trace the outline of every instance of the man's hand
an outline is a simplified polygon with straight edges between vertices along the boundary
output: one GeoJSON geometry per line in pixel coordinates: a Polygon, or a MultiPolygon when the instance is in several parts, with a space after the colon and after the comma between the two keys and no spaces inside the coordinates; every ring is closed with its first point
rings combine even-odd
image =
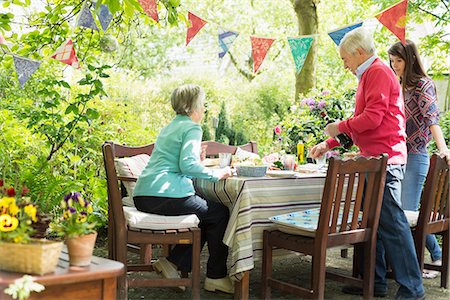
{"type": "Polygon", "coordinates": [[[340,132],[338,126],[339,122],[333,122],[335,123],[331,123],[327,125],[326,125],[325,129],[325,133],[331,137],[333,138],[337,136],[340,132]]]}
{"type": "Polygon", "coordinates": [[[321,157],[329,150],[329,148],[328,144],[324,141],[314,146],[310,151],[310,157],[314,159],[321,157]]]}

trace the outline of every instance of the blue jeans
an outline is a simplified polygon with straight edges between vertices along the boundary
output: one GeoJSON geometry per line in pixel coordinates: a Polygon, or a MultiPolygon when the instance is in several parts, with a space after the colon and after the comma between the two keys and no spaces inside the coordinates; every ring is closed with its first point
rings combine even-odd
{"type": "Polygon", "coordinates": [[[419,266],[414,245],[413,239],[410,228],[405,215],[401,207],[401,191],[402,181],[404,174],[404,167],[400,165],[388,165],[387,168],[386,180],[380,217],[377,239],[376,264],[375,273],[375,282],[376,290],[387,290],[386,269],[386,257],[395,275],[395,280],[400,286],[397,292],[397,297],[412,298],[420,297],[424,295],[424,290],[422,282],[422,273],[419,266]]]}
{"type": "MultiPolygon", "coordinates": [[[[409,153],[406,168],[405,176],[402,185],[402,208],[405,210],[418,211],[423,185],[425,181],[429,166],[429,155],[426,153],[409,153]]],[[[430,253],[433,262],[442,258],[442,251],[436,239],[435,235],[429,233],[426,238],[426,247],[430,253]]]]}
{"type": "MultiPolygon", "coordinates": [[[[220,203],[204,199],[195,195],[183,198],[173,198],[142,196],[135,196],[134,201],[136,208],[140,211],[151,213],[174,216],[188,214],[196,214],[200,221],[199,226],[201,229],[201,248],[208,241],[209,258],[207,264],[206,277],[214,279],[223,278],[227,276],[227,267],[228,247],[222,241],[229,219],[229,211],[227,207],[220,203]]],[[[192,264],[192,246],[177,244],[170,252],[168,260],[173,263],[182,271],[190,272],[192,264]]]]}

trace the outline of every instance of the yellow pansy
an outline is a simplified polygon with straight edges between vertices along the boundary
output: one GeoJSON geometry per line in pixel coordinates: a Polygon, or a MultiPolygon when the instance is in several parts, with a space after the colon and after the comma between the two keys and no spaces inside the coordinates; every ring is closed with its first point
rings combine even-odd
{"type": "Polygon", "coordinates": [[[31,216],[32,221],[35,222],[37,221],[36,214],[37,214],[37,210],[35,206],[31,204],[27,204],[29,205],[25,206],[24,211],[30,218],[31,216]]]}
{"type": "Polygon", "coordinates": [[[15,230],[18,227],[19,221],[18,219],[7,214],[2,214],[4,215],[0,215],[0,231],[7,232],[15,230]]]}
{"type": "Polygon", "coordinates": [[[9,211],[11,215],[16,216],[18,214],[20,210],[18,206],[14,204],[11,204],[9,207],[9,211]]]}

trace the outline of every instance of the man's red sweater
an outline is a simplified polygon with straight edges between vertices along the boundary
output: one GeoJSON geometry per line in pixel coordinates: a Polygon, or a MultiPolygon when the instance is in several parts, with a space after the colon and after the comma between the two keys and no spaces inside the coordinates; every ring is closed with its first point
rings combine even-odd
{"type": "MultiPolygon", "coordinates": [[[[360,149],[361,155],[366,156],[377,156],[383,153],[387,153],[389,157],[388,164],[406,164],[407,152],[406,141],[405,124],[404,103],[399,82],[392,70],[378,58],[377,58],[367,70],[363,74],[357,88],[354,116],[346,120],[340,122],[338,126],[339,130],[349,135],[360,149]]],[[[328,139],[327,142],[330,148],[338,146],[338,142],[334,139],[328,139]]]]}

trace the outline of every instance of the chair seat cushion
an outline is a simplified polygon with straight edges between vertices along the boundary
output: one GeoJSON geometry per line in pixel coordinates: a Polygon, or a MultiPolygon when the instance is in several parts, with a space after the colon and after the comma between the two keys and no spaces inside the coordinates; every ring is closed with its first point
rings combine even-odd
{"type": "MultiPolygon", "coordinates": [[[[294,212],[275,216],[269,218],[275,225],[280,231],[291,234],[307,236],[314,237],[318,226],[320,212],[320,208],[314,208],[316,209],[311,209],[294,212]]],[[[338,218],[338,230],[342,220],[342,213],[340,210],[338,218]]],[[[349,215],[349,219],[351,219],[354,213],[350,212],[349,215]]],[[[362,216],[362,212],[360,212],[358,219],[361,220],[362,216]]]]}
{"type": "Polygon", "coordinates": [[[129,227],[134,228],[141,229],[160,230],[181,229],[185,229],[194,227],[198,227],[200,221],[195,214],[175,216],[169,216],[147,213],[142,212],[138,211],[135,207],[123,207],[123,209],[126,221],[129,227]]]}
{"type": "Polygon", "coordinates": [[[418,219],[419,215],[419,211],[416,211],[404,210],[405,215],[407,219],[408,223],[410,227],[415,227],[417,224],[418,219]]]}

